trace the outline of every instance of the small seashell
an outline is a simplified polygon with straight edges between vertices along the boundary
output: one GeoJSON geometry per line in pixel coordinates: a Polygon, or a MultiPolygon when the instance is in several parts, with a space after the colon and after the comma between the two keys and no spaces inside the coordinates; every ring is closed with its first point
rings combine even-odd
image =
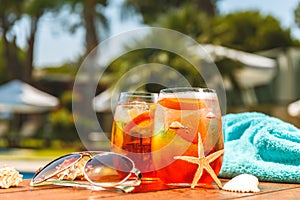
{"type": "Polygon", "coordinates": [[[257,177],[254,176],[249,174],[242,174],[235,177],[229,181],[224,185],[222,189],[227,191],[236,192],[246,193],[251,192],[260,192],[260,190],[258,187],[259,182],[257,178],[257,177]]]}
{"type": "MultiPolygon", "coordinates": [[[[68,180],[83,179],[84,176],[83,173],[84,170],[83,170],[85,163],[85,162],[82,158],[82,160],[78,162],[70,167],[57,174],[56,177],[60,180],[68,180]]],[[[64,168],[64,165],[69,164],[70,160],[65,160],[62,164],[55,168],[58,170],[61,170],[59,169],[64,168]]]]}
{"type": "Polygon", "coordinates": [[[209,119],[213,119],[217,117],[216,116],[213,112],[208,112],[205,117],[209,119]]]}
{"type": "Polygon", "coordinates": [[[177,121],[173,121],[170,125],[169,128],[174,129],[178,129],[185,128],[181,123],[177,121]]]}
{"type": "Polygon", "coordinates": [[[3,167],[1,168],[0,169],[0,188],[8,188],[12,186],[18,186],[19,184],[22,180],[22,176],[15,168],[11,167],[3,167]]]}

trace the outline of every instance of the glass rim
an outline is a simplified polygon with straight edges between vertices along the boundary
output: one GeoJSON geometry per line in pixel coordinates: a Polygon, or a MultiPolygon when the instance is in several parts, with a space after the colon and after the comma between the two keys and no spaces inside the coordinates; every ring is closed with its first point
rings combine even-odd
{"type": "Polygon", "coordinates": [[[160,90],[160,93],[180,93],[191,92],[195,92],[212,93],[216,93],[216,90],[210,88],[200,87],[176,87],[172,88],[167,88],[160,90]]]}
{"type": "Polygon", "coordinates": [[[139,92],[121,92],[119,96],[118,103],[119,104],[127,104],[141,102],[152,103],[156,103],[158,99],[158,93],[148,92],[141,92],[137,91],[139,92]]]}
{"type": "Polygon", "coordinates": [[[123,95],[127,96],[136,97],[147,97],[145,98],[149,97],[149,98],[158,96],[158,93],[152,92],[148,92],[139,91],[135,92],[122,92],[120,93],[120,97],[124,96],[123,95]]]}

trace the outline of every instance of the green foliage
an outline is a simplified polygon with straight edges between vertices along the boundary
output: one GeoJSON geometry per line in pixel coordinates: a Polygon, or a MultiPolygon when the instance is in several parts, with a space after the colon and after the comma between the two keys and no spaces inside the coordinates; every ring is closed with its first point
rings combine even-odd
{"type": "Polygon", "coordinates": [[[69,128],[73,123],[72,115],[70,111],[69,110],[65,108],[61,108],[56,111],[51,113],[50,115],[50,119],[49,120],[51,124],[55,127],[64,128],[69,128]]]}
{"type": "Polygon", "coordinates": [[[26,0],[24,4],[24,12],[30,16],[33,17],[38,17],[42,16],[45,12],[50,12],[59,11],[64,2],[59,0],[26,0]]]}
{"type": "Polygon", "coordinates": [[[85,38],[86,54],[93,50],[98,44],[104,34],[107,33],[109,26],[108,20],[105,15],[105,9],[108,5],[107,0],[65,0],[64,3],[70,7],[72,11],[72,14],[79,16],[79,20],[71,22],[72,21],[66,20],[64,21],[64,25],[68,27],[71,32],[75,32],[79,28],[84,28],[85,32],[85,38]]]}
{"type": "MultiPolygon", "coordinates": [[[[106,76],[114,77],[111,80],[112,84],[118,80],[127,72],[135,67],[140,66],[144,64],[155,63],[160,64],[171,67],[183,76],[189,81],[191,85],[198,86],[203,86],[204,83],[197,70],[186,60],[180,56],[173,53],[162,50],[154,49],[144,49],[140,50],[133,51],[127,54],[120,57],[111,64],[105,73],[105,77],[106,76]]],[[[160,81],[165,82],[174,82],[178,81],[178,77],[171,73],[157,72],[155,67],[152,68],[149,66],[139,73],[148,73],[147,77],[148,81],[143,80],[147,82],[151,82],[152,76],[157,73],[163,73],[160,77],[160,81]]],[[[157,92],[162,88],[155,85],[145,85],[143,89],[153,92],[157,92]]]]}
{"type": "Polygon", "coordinates": [[[13,1],[7,0],[2,0],[0,6],[0,26],[1,48],[1,56],[3,63],[3,69],[5,73],[6,77],[2,77],[7,80],[14,76],[14,78],[19,77],[23,70],[23,64],[22,60],[18,57],[19,49],[16,43],[16,34],[13,29],[13,27],[17,21],[21,18],[22,12],[22,6],[24,1],[12,0],[13,1]],[[18,70],[16,69],[17,65],[19,68],[18,70]]]}
{"type": "Polygon", "coordinates": [[[66,91],[61,95],[60,100],[61,107],[57,110],[51,113],[49,120],[54,127],[57,126],[68,128],[72,126],[73,126],[73,122],[74,122],[71,109],[72,103],[72,91],[66,91]]]}
{"type": "Polygon", "coordinates": [[[1,0],[0,7],[0,12],[2,16],[0,17],[4,17],[5,20],[2,20],[0,23],[6,23],[6,25],[10,26],[14,24],[21,16],[22,14],[22,6],[25,0],[1,0]]]}
{"type": "MultiPolygon", "coordinates": [[[[5,59],[0,59],[0,84],[4,83],[8,81],[7,73],[8,75],[8,73],[5,61],[3,60],[5,59]]],[[[2,54],[3,56],[3,48],[0,42],[0,58],[2,54]]]]}
{"type": "Polygon", "coordinates": [[[167,14],[163,15],[160,16],[154,25],[172,29],[188,35],[192,37],[196,38],[200,35],[206,30],[209,29],[210,25],[211,18],[207,14],[203,12],[199,12],[199,10],[192,4],[186,4],[179,8],[174,9],[170,10],[167,14]]]}
{"type": "Polygon", "coordinates": [[[300,26],[300,2],[299,2],[295,10],[294,9],[294,14],[295,22],[298,26],[299,28],[300,26]]]}
{"type": "Polygon", "coordinates": [[[201,12],[197,12],[196,7],[191,4],[170,11],[157,20],[157,25],[179,31],[197,39],[201,43],[211,43],[251,52],[279,47],[292,46],[295,42],[291,39],[290,29],[283,29],[277,19],[269,15],[265,17],[256,11],[247,11],[231,13],[223,16],[221,15],[214,17],[210,17],[201,12]]]}
{"type": "Polygon", "coordinates": [[[60,1],[56,0],[45,0],[41,1],[37,0],[2,0],[0,6],[0,35],[2,39],[3,51],[2,57],[5,63],[6,67],[7,75],[6,79],[14,79],[16,78],[25,80],[31,82],[33,67],[34,50],[35,42],[35,35],[37,30],[38,24],[40,18],[44,13],[51,12],[59,10],[61,5],[60,1]],[[20,30],[16,29],[15,27],[20,21],[25,19],[28,23],[28,27],[25,31],[21,33],[23,38],[24,48],[19,46],[17,42],[18,38],[20,35],[20,30]]]}
{"type": "Polygon", "coordinates": [[[217,0],[213,1],[190,0],[165,0],[155,1],[155,4],[153,1],[145,0],[125,0],[124,6],[123,9],[124,15],[126,15],[126,11],[128,13],[136,12],[142,16],[143,20],[143,22],[150,25],[154,23],[162,16],[166,14],[169,14],[170,11],[179,9],[187,5],[188,6],[193,6],[199,13],[199,11],[203,13],[203,12],[210,16],[211,16],[215,15],[216,11],[216,6],[217,0]]]}
{"type": "MultiPolygon", "coordinates": [[[[200,9],[198,3],[201,1],[178,2],[160,1],[154,4],[148,1],[134,0],[126,0],[127,5],[133,6],[135,11],[140,13],[145,23],[159,27],[167,28],[181,32],[194,38],[200,43],[210,43],[233,48],[248,52],[253,52],[270,49],[278,47],[288,47],[300,43],[292,39],[290,29],[284,29],[275,17],[268,15],[263,15],[257,11],[244,11],[232,13],[224,15],[212,15],[200,9]]],[[[181,58],[176,56],[169,52],[160,52],[153,50],[148,50],[148,52],[136,53],[137,56],[128,57],[118,64],[115,68],[123,72],[140,63],[144,63],[154,62],[161,63],[172,67],[187,78],[191,84],[195,86],[203,84],[201,77],[197,77],[198,72],[194,72],[192,67],[181,58]],[[125,68],[120,70],[121,65],[125,68]]],[[[228,59],[223,59],[216,63],[222,75],[230,79],[234,90],[235,96],[229,95],[235,98],[239,98],[240,88],[236,79],[232,74],[233,70],[239,68],[243,65],[228,59]]],[[[176,41],[178,48],[185,47],[176,41]]],[[[151,37],[146,39],[151,41],[151,37]]],[[[154,44],[157,38],[154,38],[154,44]]]]}
{"type": "Polygon", "coordinates": [[[77,65],[70,63],[66,63],[60,66],[55,66],[45,67],[41,69],[40,69],[45,75],[46,76],[57,75],[61,75],[65,74],[66,75],[70,75],[75,76],[78,70],[78,65],[77,65]]]}
{"type": "Polygon", "coordinates": [[[212,43],[226,46],[250,52],[252,52],[274,48],[279,47],[284,47],[293,45],[293,41],[289,29],[283,29],[277,19],[270,15],[266,16],[261,15],[258,11],[243,11],[233,13],[223,16],[219,16],[214,19],[213,29],[209,32],[204,34],[209,35],[209,41],[212,43]]]}
{"type": "MultiPolygon", "coordinates": [[[[195,39],[200,43],[211,43],[251,52],[280,47],[287,47],[295,44],[299,45],[299,42],[292,39],[289,29],[284,29],[276,18],[269,15],[265,16],[257,11],[247,11],[231,13],[226,15],[217,15],[216,8],[217,1],[183,0],[164,0],[158,1],[132,0],[125,0],[124,11],[140,14],[146,24],[172,29],[188,35],[195,39]]],[[[79,28],[84,28],[86,32],[85,40],[87,51],[98,45],[98,42],[109,27],[109,21],[104,14],[109,2],[104,0],[1,0],[0,9],[0,34],[1,38],[0,53],[0,83],[18,75],[22,77],[29,68],[25,67],[29,62],[28,58],[33,51],[26,48],[21,50],[16,43],[16,33],[13,27],[22,17],[26,16],[32,26],[28,28],[32,38],[25,36],[26,47],[34,44],[35,34],[39,24],[39,19],[47,13],[59,14],[62,9],[69,9],[70,13],[78,16],[78,22],[63,18],[64,28],[74,33],[79,28]]],[[[145,49],[127,53],[116,60],[109,66],[100,82],[107,87],[115,83],[127,72],[137,66],[150,63],[159,63],[173,68],[184,76],[194,86],[203,86],[203,81],[193,66],[181,57],[171,52],[154,49],[145,49]]],[[[71,108],[71,92],[67,91],[60,98],[62,103],[61,108],[51,114],[49,118],[54,128],[55,138],[76,140],[76,133],[71,108]]],[[[78,69],[78,64],[67,63],[60,66],[55,66],[42,69],[44,76],[58,76],[62,75],[75,76],[78,69]]],[[[240,67],[239,63],[227,60],[217,62],[221,74],[231,76],[234,69],[240,67]]],[[[300,2],[295,12],[295,21],[300,27],[300,2]]],[[[161,86],[145,85],[146,90],[158,91],[161,86]]],[[[153,43],[157,42],[157,36],[150,36],[145,39],[153,43]]],[[[172,74],[165,74],[162,78],[172,80],[172,74]]],[[[177,41],[170,41],[180,48],[185,47],[177,41]]],[[[89,119],[83,119],[82,123],[89,125],[89,119]]],[[[161,38],[166,42],[169,40],[161,38]]],[[[136,41],[135,46],[140,42],[136,41]]]]}
{"type": "Polygon", "coordinates": [[[60,98],[61,100],[61,107],[58,109],[50,113],[49,118],[49,123],[51,123],[52,131],[51,135],[52,139],[58,139],[66,142],[70,142],[74,141],[79,140],[74,123],[73,115],[71,110],[72,100],[72,92],[70,91],[65,91],[60,98]]]}

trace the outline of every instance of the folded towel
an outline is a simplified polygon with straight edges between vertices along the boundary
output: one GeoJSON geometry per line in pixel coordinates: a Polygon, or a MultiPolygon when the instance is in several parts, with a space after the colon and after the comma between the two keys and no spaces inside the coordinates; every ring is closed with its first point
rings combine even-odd
{"type": "Polygon", "coordinates": [[[266,115],[262,113],[252,112],[245,112],[247,113],[233,114],[228,114],[222,117],[223,125],[223,129],[225,145],[225,150],[222,167],[219,176],[225,178],[231,178],[237,175],[244,173],[252,174],[262,181],[279,182],[300,183],[300,130],[294,126],[277,118],[266,115]]]}

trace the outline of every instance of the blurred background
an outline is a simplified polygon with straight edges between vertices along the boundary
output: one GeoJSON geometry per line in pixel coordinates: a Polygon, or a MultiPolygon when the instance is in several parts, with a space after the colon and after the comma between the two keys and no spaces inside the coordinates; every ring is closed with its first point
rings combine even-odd
{"type": "MultiPolygon", "coordinates": [[[[19,148],[40,150],[41,155],[49,154],[49,149],[58,152],[84,149],[76,132],[72,112],[72,91],[76,73],[84,59],[100,42],[112,36],[135,28],[152,26],[173,29],[191,37],[201,44],[205,44],[208,52],[211,52],[225,84],[227,100],[227,113],[250,111],[259,111],[279,118],[300,127],[300,106],[297,102],[300,98],[300,3],[296,0],[252,1],[224,0],[164,0],[158,1],[140,0],[0,0],[0,131],[0,146],[3,150],[19,148]]],[[[138,64],[154,62],[172,67],[185,76],[192,86],[204,86],[203,80],[185,60],[168,52],[149,49],[124,55],[115,60],[107,69],[99,82],[95,96],[104,95],[123,74],[138,64]]],[[[106,109],[99,109],[97,113],[104,132],[109,136],[111,127],[112,113],[106,109]]],[[[101,137],[95,133],[90,133],[89,139],[98,144],[99,149],[107,149],[109,145],[101,143],[101,137]]],[[[157,92],[162,87],[158,85],[145,85],[145,90],[157,92]]]]}

